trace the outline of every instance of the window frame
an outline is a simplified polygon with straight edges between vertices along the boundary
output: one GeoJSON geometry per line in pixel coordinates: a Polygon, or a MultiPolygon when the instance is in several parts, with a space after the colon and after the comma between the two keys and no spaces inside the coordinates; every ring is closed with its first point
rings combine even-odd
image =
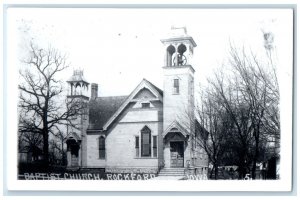
{"type": "Polygon", "coordinates": [[[135,156],[138,157],[140,156],[140,136],[135,136],[135,153],[136,151],[135,156]]]}
{"type": "Polygon", "coordinates": [[[177,78],[173,79],[173,94],[179,94],[180,92],[180,87],[179,80],[180,79],[177,78]]]}
{"type": "Polygon", "coordinates": [[[98,139],[98,147],[99,159],[104,160],[106,159],[106,138],[104,136],[100,136],[98,139]],[[103,143],[100,141],[103,140],[103,143]]]}
{"type": "Polygon", "coordinates": [[[158,136],[156,135],[152,135],[153,146],[152,144],[153,153],[152,157],[155,158],[159,157],[158,156],[157,145],[158,147],[158,136]]]}
{"type": "Polygon", "coordinates": [[[150,102],[142,102],[141,104],[141,108],[144,109],[150,108],[151,107],[150,102]],[[145,106],[146,105],[148,106],[145,106]]]}
{"type": "Polygon", "coordinates": [[[141,152],[140,156],[143,157],[152,157],[152,154],[151,150],[152,146],[151,141],[152,137],[151,139],[151,130],[146,126],[145,125],[141,131],[141,152]],[[144,134],[147,134],[147,136],[144,136],[144,134]],[[148,143],[145,143],[145,141],[148,141],[148,143]],[[147,152],[149,153],[144,153],[147,152]]]}
{"type": "Polygon", "coordinates": [[[139,134],[134,135],[133,137],[135,153],[134,154],[134,158],[139,159],[157,159],[158,157],[158,135],[156,135],[152,134],[152,131],[147,125],[140,129],[139,134]],[[145,129],[149,131],[149,155],[147,155],[147,156],[143,154],[142,145],[143,140],[142,139],[143,136],[142,133],[145,129]],[[153,138],[156,138],[156,142],[155,144],[155,139],[153,138]],[[138,141],[138,145],[137,147],[137,143],[138,141]]]}

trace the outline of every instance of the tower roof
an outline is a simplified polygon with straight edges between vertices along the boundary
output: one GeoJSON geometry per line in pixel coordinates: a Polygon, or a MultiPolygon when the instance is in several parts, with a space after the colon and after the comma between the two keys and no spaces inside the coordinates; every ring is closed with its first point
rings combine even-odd
{"type": "Polygon", "coordinates": [[[69,78],[67,82],[84,82],[88,84],[88,83],[84,77],[83,74],[83,70],[74,70],[73,73],[73,75],[69,78]]]}
{"type": "Polygon", "coordinates": [[[176,27],[172,26],[170,31],[167,37],[167,39],[161,39],[161,42],[166,43],[171,43],[177,41],[182,41],[187,40],[191,42],[194,47],[198,46],[197,45],[192,37],[187,34],[187,30],[186,27],[176,27]]]}

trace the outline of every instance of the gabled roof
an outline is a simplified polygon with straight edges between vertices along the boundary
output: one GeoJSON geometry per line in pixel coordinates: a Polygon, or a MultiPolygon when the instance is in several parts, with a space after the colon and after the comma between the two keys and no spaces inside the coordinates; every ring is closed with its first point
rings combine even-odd
{"type": "Polygon", "coordinates": [[[117,96],[103,97],[99,97],[89,102],[89,125],[88,130],[106,130],[122,112],[131,101],[134,101],[134,96],[141,90],[145,88],[149,90],[155,95],[158,100],[162,101],[163,91],[157,87],[149,81],[144,78],[137,87],[133,91],[129,96],[117,96]]]}
{"type": "Polygon", "coordinates": [[[74,132],[73,132],[64,140],[68,141],[66,140],[72,140],[73,139],[77,141],[81,140],[80,136],[76,133],[74,132]]]}
{"type": "Polygon", "coordinates": [[[108,120],[119,108],[126,99],[129,96],[111,96],[107,97],[99,97],[94,100],[89,101],[89,129],[93,129],[102,130],[104,125],[108,120]]]}
{"type": "Polygon", "coordinates": [[[168,133],[173,132],[179,132],[185,137],[187,137],[189,134],[187,130],[183,127],[182,127],[176,120],[172,122],[169,126],[163,133],[163,135],[162,133],[163,139],[168,133]]]}
{"type": "Polygon", "coordinates": [[[114,121],[122,112],[131,101],[133,101],[134,96],[141,90],[145,88],[146,88],[156,96],[157,100],[163,101],[163,96],[162,98],[163,91],[147,80],[145,79],[143,79],[140,83],[133,91],[128,97],[122,104],[116,112],[112,115],[108,121],[104,124],[103,129],[106,130],[114,121]]]}
{"type": "Polygon", "coordinates": [[[147,83],[157,90],[162,97],[163,95],[163,91],[159,88],[153,84],[149,81],[145,79],[142,80],[146,82],[147,82],[147,83]]]}

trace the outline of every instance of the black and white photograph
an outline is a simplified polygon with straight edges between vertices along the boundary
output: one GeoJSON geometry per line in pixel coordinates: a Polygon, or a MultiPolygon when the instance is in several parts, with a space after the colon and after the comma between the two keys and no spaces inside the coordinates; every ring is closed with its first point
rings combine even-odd
{"type": "Polygon", "coordinates": [[[95,188],[97,184],[123,183],[156,184],[171,182],[176,185],[188,183],[197,184],[224,184],[230,187],[230,183],[237,185],[260,183],[255,188],[271,190],[270,181],[275,184],[287,181],[285,188],[290,188],[292,144],[292,105],[294,21],[292,8],[159,8],[43,7],[12,7],[7,10],[7,59],[8,77],[8,106],[14,108],[6,115],[11,119],[7,147],[10,152],[8,160],[10,169],[7,178],[26,185],[33,183],[38,185],[46,180],[52,184],[78,180],[88,182],[95,188]]]}

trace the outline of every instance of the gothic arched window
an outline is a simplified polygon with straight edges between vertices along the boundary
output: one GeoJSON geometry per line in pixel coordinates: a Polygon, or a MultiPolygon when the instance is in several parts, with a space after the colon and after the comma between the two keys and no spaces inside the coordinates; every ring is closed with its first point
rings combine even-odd
{"type": "Polygon", "coordinates": [[[151,131],[146,125],[141,131],[141,156],[144,157],[150,157],[151,155],[151,131]]]}

